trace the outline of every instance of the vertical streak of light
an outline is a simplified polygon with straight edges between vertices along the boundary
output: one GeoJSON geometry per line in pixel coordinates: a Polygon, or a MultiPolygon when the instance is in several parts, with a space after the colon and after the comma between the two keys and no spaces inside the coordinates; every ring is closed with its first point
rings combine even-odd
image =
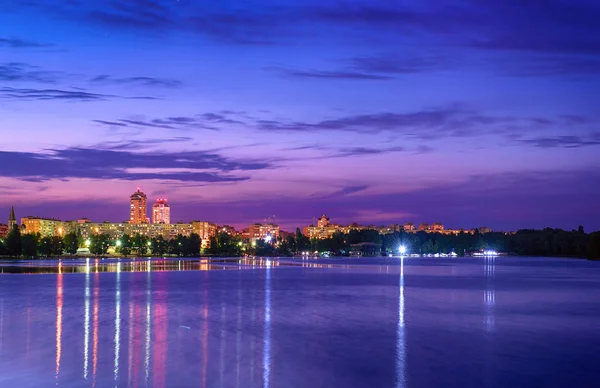
{"type": "Polygon", "coordinates": [[[484,271],[486,279],[486,289],[484,295],[485,309],[486,313],[485,322],[485,327],[486,331],[493,331],[495,324],[494,310],[495,302],[495,291],[493,281],[494,283],[495,271],[495,257],[486,257],[484,260],[484,271]]]}
{"type": "Polygon", "coordinates": [[[265,302],[264,331],[263,364],[263,388],[268,388],[270,384],[271,353],[270,355],[271,347],[271,264],[268,259],[266,264],[265,285],[265,302]]]}
{"type": "Polygon", "coordinates": [[[145,361],[144,359],[145,377],[146,385],[148,385],[149,372],[150,368],[150,353],[151,331],[151,279],[150,266],[150,262],[148,259],[147,285],[146,290],[146,321],[145,344],[145,361]]]}
{"type": "Polygon", "coordinates": [[[162,276],[158,280],[162,280],[158,286],[159,292],[156,297],[154,304],[153,315],[153,320],[152,324],[154,333],[154,338],[152,343],[153,347],[153,386],[156,388],[162,388],[166,387],[166,365],[168,346],[167,329],[168,331],[168,303],[167,288],[164,282],[166,277],[162,276]]]}
{"type": "Polygon", "coordinates": [[[241,356],[240,351],[241,353],[241,305],[242,301],[241,290],[241,286],[239,283],[239,272],[238,274],[238,293],[237,318],[237,322],[236,345],[236,388],[239,388],[240,382],[240,374],[241,356]]]}
{"type": "Polygon", "coordinates": [[[3,349],[3,329],[4,323],[3,325],[4,319],[4,298],[0,299],[0,355],[2,355],[3,349]]]}
{"type": "Polygon", "coordinates": [[[95,274],[94,288],[93,325],[93,346],[92,355],[93,359],[92,364],[93,385],[95,388],[96,382],[98,360],[98,342],[99,332],[98,334],[99,326],[99,274],[97,271],[95,274]]]}
{"type": "Polygon", "coordinates": [[[90,308],[90,283],[89,262],[86,267],[85,284],[84,314],[84,355],[83,376],[86,380],[88,376],[89,358],[89,342],[90,308]]]}
{"type": "Polygon", "coordinates": [[[120,309],[121,305],[120,286],[121,288],[120,279],[121,274],[120,271],[120,264],[122,263],[117,263],[116,283],[116,287],[115,326],[114,349],[115,347],[114,364],[114,370],[115,388],[117,385],[119,370],[120,344],[120,309]]]}
{"type": "Polygon", "coordinates": [[[399,310],[397,330],[396,369],[396,388],[402,388],[406,386],[406,377],[405,372],[406,356],[405,333],[405,322],[404,280],[404,258],[401,257],[399,288],[399,310]]]}
{"type": "Polygon", "coordinates": [[[225,298],[222,294],[221,299],[221,314],[220,327],[221,327],[220,338],[220,386],[224,386],[225,362],[225,335],[226,337],[225,330],[225,319],[226,321],[225,312],[225,298]]]}
{"type": "Polygon", "coordinates": [[[133,284],[130,285],[129,300],[129,317],[128,321],[129,327],[128,352],[128,387],[132,385],[133,357],[133,329],[135,324],[134,319],[134,313],[133,294],[132,296],[133,288],[133,284]]]}
{"type": "Polygon", "coordinates": [[[206,280],[205,278],[204,299],[203,317],[204,319],[203,329],[202,348],[202,387],[205,388],[207,387],[207,377],[208,355],[208,298],[206,288],[206,280]]]}
{"type": "Polygon", "coordinates": [[[29,359],[30,352],[31,332],[31,308],[29,305],[27,308],[27,320],[26,341],[26,357],[28,361],[29,359]]]}
{"type": "Polygon", "coordinates": [[[63,277],[61,263],[59,263],[59,271],[57,281],[57,289],[56,304],[57,308],[56,323],[56,372],[55,370],[56,384],[58,385],[61,361],[62,351],[62,320],[63,298],[63,277]]]}

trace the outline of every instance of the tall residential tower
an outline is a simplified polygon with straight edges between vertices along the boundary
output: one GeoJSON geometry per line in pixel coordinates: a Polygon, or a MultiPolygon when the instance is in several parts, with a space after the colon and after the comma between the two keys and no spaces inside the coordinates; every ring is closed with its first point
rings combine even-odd
{"type": "Polygon", "coordinates": [[[129,224],[135,224],[148,223],[147,210],[147,196],[138,187],[136,192],[130,196],[130,215],[129,224]]]}
{"type": "Polygon", "coordinates": [[[158,198],[152,207],[152,224],[170,224],[170,207],[168,203],[166,198],[158,198]]]}

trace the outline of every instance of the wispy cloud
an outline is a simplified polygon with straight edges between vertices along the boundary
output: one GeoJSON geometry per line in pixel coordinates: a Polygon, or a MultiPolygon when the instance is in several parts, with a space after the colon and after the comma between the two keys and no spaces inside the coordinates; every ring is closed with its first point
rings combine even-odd
{"type": "Polygon", "coordinates": [[[373,74],[362,72],[347,70],[330,71],[320,70],[301,70],[283,67],[265,67],[265,70],[275,72],[275,73],[285,77],[302,78],[327,79],[350,80],[388,80],[394,78],[389,76],[373,74]]]}
{"type": "Polygon", "coordinates": [[[199,114],[192,116],[176,116],[152,119],[140,118],[126,118],[114,120],[91,120],[95,123],[113,127],[148,128],[177,129],[182,130],[196,129],[215,130],[220,130],[222,125],[244,125],[243,121],[239,120],[240,115],[236,112],[230,111],[220,111],[218,112],[210,112],[199,114]]]}
{"type": "Polygon", "coordinates": [[[44,48],[56,46],[54,44],[38,42],[37,41],[29,40],[13,37],[8,38],[6,37],[0,37],[0,47],[4,46],[5,47],[16,48],[20,49],[21,48],[44,48]]]}
{"type": "Polygon", "coordinates": [[[577,148],[593,146],[600,146],[600,133],[597,132],[585,137],[573,135],[566,135],[550,137],[536,137],[538,138],[520,140],[521,143],[540,148],[577,148]]]}
{"type": "MultiPolygon", "coordinates": [[[[95,148],[72,148],[48,150],[43,153],[17,152],[0,151],[0,176],[38,182],[53,179],[67,179],[76,178],[133,180],[154,179],[188,182],[232,182],[250,179],[245,175],[240,175],[236,173],[271,168],[268,163],[249,160],[238,160],[224,157],[214,153],[200,151],[171,153],[156,151],[137,152],[123,149],[126,144],[110,144],[105,149],[95,148]]],[[[151,143],[135,142],[129,144],[138,149],[151,143]]],[[[175,141],[181,141],[181,139],[171,139],[175,141]]]]}
{"type": "Polygon", "coordinates": [[[20,88],[0,87],[0,99],[11,100],[21,100],[26,101],[30,100],[45,101],[63,101],[80,102],[105,101],[115,99],[140,99],[151,100],[156,99],[155,97],[145,96],[121,96],[117,95],[93,93],[84,91],[76,91],[57,89],[44,89],[20,88]]]}
{"type": "Polygon", "coordinates": [[[18,62],[11,62],[0,64],[0,81],[9,82],[26,82],[49,83],[53,84],[66,77],[65,73],[58,71],[52,71],[42,70],[40,67],[18,62]]]}
{"type": "Polygon", "coordinates": [[[91,84],[106,85],[128,85],[137,86],[156,87],[175,88],[180,87],[184,84],[179,80],[140,76],[119,78],[107,75],[99,75],[90,80],[91,84]]]}

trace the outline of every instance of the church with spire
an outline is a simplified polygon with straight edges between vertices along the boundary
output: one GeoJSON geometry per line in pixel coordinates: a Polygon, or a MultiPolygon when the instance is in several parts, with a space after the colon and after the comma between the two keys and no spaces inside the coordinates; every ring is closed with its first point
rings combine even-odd
{"type": "Polygon", "coordinates": [[[8,229],[9,231],[13,230],[15,226],[18,226],[15,215],[14,206],[12,206],[11,209],[8,222],[8,229]]]}
{"type": "Polygon", "coordinates": [[[11,207],[11,209],[8,222],[7,224],[0,224],[0,239],[6,238],[6,237],[15,225],[17,225],[14,209],[14,207],[11,207]]]}

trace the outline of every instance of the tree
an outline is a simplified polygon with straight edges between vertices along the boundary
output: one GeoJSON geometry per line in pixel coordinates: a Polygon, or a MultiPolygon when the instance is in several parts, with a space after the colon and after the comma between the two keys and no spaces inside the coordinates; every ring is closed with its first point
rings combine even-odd
{"type": "Polygon", "coordinates": [[[132,246],[133,250],[138,256],[142,256],[146,254],[149,247],[148,244],[149,240],[146,236],[139,234],[135,234],[132,240],[132,246]]]}
{"type": "Polygon", "coordinates": [[[5,245],[3,240],[0,240],[0,256],[3,256],[8,255],[8,252],[5,245]]]}
{"type": "Polygon", "coordinates": [[[17,257],[22,254],[21,237],[20,230],[16,225],[9,233],[6,238],[4,242],[5,247],[8,255],[13,257],[17,257]]]}
{"type": "Polygon", "coordinates": [[[311,244],[309,238],[303,235],[301,232],[300,228],[296,228],[296,246],[297,252],[310,250],[309,249],[311,248],[311,244]]]}
{"type": "Polygon", "coordinates": [[[237,236],[232,236],[227,233],[219,232],[215,236],[210,238],[210,247],[208,250],[209,254],[224,256],[240,256],[242,249],[242,240],[237,236]]]}
{"type": "Polygon", "coordinates": [[[132,242],[130,237],[128,234],[124,234],[116,243],[116,249],[117,253],[122,254],[120,255],[126,256],[130,255],[132,250],[132,242]]]}
{"type": "Polygon", "coordinates": [[[591,234],[590,238],[590,242],[588,252],[588,258],[591,260],[600,260],[600,230],[599,232],[595,232],[591,234]]]}
{"type": "Polygon", "coordinates": [[[154,255],[160,256],[164,256],[167,251],[168,247],[167,241],[165,241],[163,237],[160,235],[156,238],[151,239],[151,253],[154,255]]]}
{"type": "Polygon", "coordinates": [[[39,242],[38,251],[39,249],[39,254],[42,256],[50,257],[52,254],[52,238],[50,237],[43,237],[39,242]]]}
{"type": "Polygon", "coordinates": [[[21,240],[22,254],[27,257],[35,257],[38,252],[38,247],[40,238],[39,234],[26,233],[28,234],[21,235],[21,240]]]}
{"type": "Polygon", "coordinates": [[[105,255],[108,251],[111,241],[109,234],[95,234],[90,237],[90,244],[89,249],[92,254],[98,256],[105,255]]]}
{"type": "Polygon", "coordinates": [[[67,234],[63,237],[63,241],[64,251],[68,254],[73,255],[77,253],[79,246],[79,237],[77,233],[73,232],[67,234]]]}
{"type": "Polygon", "coordinates": [[[187,240],[186,249],[186,255],[189,256],[199,256],[200,254],[200,250],[202,241],[199,235],[195,233],[192,233],[187,240]]]}

